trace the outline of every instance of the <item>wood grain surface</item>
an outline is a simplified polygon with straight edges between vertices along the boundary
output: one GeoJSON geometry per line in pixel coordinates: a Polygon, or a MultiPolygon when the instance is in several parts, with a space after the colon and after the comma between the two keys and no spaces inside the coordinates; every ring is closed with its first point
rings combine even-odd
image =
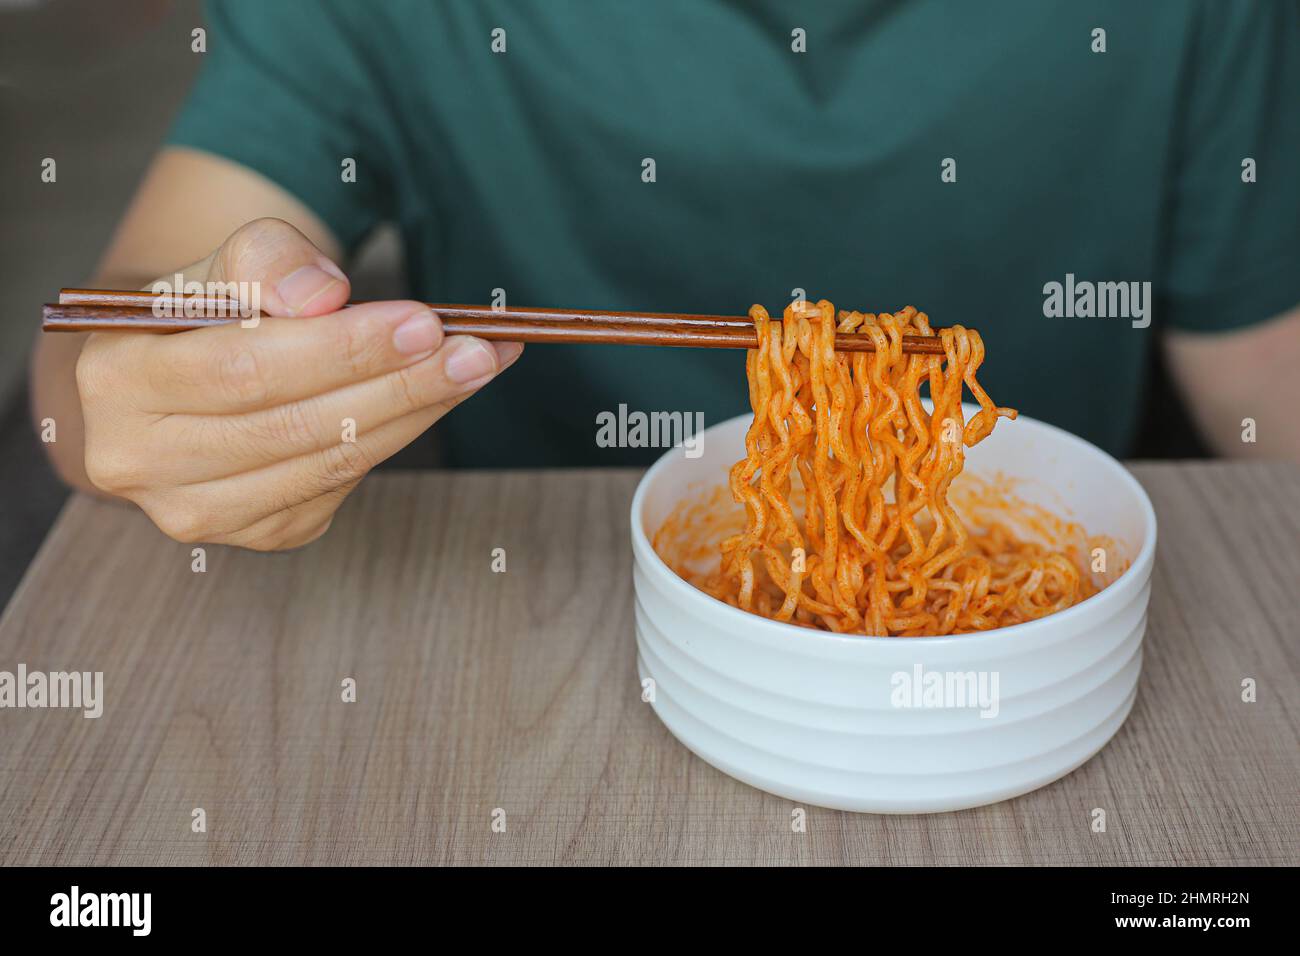
{"type": "Polygon", "coordinates": [[[1144,666],[1136,707],[1114,740],[1084,767],[1036,793],[986,808],[924,817],[859,815],[809,807],[806,833],[791,833],[791,803],[732,780],[680,747],[640,699],[636,671],[627,509],[639,473],[628,471],[389,473],[368,478],[322,541],[296,553],[265,555],[210,546],[205,574],[191,571],[191,546],[171,543],[134,511],[76,496],[66,508],[0,622],[0,669],[104,671],[105,714],[93,720],[69,710],[0,710],[0,864],[1293,864],[1300,861],[1300,623],[1300,472],[1284,465],[1164,464],[1133,467],[1156,503],[1160,534],[1144,666]],[[1241,681],[1258,680],[1258,702],[1241,702],[1241,681]],[[1088,826],[1095,806],[1109,814],[1105,834],[1088,826]],[[492,549],[505,548],[507,573],[491,572],[492,549]],[[341,681],[356,678],[357,701],[342,702],[341,681]],[[207,833],[191,832],[191,813],[206,812],[207,833]],[[491,827],[496,808],[505,810],[505,833],[491,827]]]}

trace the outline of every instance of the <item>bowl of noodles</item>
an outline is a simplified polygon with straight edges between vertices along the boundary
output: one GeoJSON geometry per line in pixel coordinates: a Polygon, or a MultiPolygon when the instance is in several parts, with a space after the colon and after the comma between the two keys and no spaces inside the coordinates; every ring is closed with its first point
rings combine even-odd
{"type": "Polygon", "coordinates": [[[704,760],[741,781],[788,799],[844,810],[905,813],[963,809],[1021,795],[1063,777],[1099,751],[1125,721],[1136,696],[1156,539],[1155,513],[1142,487],[1116,459],[1068,432],[993,404],[975,379],[985,349],[973,329],[931,329],[925,313],[837,313],[825,302],[788,308],[780,321],[754,307],[760,340],[747,365],[753,413],[706,429],[695,458],[671,449],[643,476],[631,508],[638,667],[646,698],[675,737],[704,760]],[[876,338],[875,353],[834,352],[834,335],[847,330],[876,338]],[[910,355],[900,347],[906,335],[941,336],[944,355],[910,355]]]}

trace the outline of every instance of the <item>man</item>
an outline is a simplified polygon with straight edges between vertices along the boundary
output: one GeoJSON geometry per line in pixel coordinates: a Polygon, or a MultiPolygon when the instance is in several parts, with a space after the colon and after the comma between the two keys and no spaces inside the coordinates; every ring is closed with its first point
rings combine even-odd
{"type": "Polygon", "coordinates": [[[521,348],[450,336],[413,300],[339,311],[350,291],[341,264],[379,220],[399,223],[414,300],[741,314],[755,301],[778,307],[800,293],[871,312],[916,304],[936,323],[978,327],[990,349],[981,377],[993,397],[1123,454],[1132,436],[1148,348],[1162,347],[1200,427],[1220,454],[1300,457],[1300,424],[1286,412],[1300,397],[1300,194],[1293,167],[1300,150],[1300,16],[1296,3],[988,4],[835,0],[796,11],[776,0],[656,2],[262,3],[229,1],[211,5],[206,64],[189,102],[131,205],[94,284],[141,288],[157,277],[260,282],[268,318],[256,331],[229,327],[169,336],[44,337],[35,356],[35,416],[61,422],[54,462],[69,482],[135,500],[170,536],[266,549],[293,547],[322,534],[339,504],[371,467],[433,428],[451,466],[536,465],[644,462],[649,452],[596,446],[596,415],[624,403],[635,410],[703,411],[709,422],[744,411],[743,357],[736,352],[540,346],[497,382],[521,348]],[[343,418],[357,422],[357,442],[341,441],[343,418]],[[1242,442],[1243,419],[1254,419],[1256,442],[1242,442]]]}

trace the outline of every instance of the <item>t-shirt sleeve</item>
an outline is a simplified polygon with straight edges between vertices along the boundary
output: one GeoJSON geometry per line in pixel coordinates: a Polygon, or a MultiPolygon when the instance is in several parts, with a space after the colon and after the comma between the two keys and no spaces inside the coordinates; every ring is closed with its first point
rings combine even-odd
{"type": "Polygon", "coordinates": [[[1300,304],[1300,186],[1295,162],[1300,153],[1300,110],[1294,95],[1300,88],[1300,3],[1283,0],[1271,3],[1203,3],[1187,63],[1168,186],[1168,215],[1159,285],[1165,322],[1172,328],[1204,332],[1225,331],[1272,318],[1300,304]]]}
{"type": "Polygon", "coordinates": [[[353,250],[377,222],[392,215],[381,130],[375,127],[381,101],[376,95],[362,31],[347,22],[346,5],[267,2],[263,0],[214,0],[208,3],[205,63],[166,141],[222,156],[258,172],[297,197],[329,226],[346,250],[353,250]],[[355,181],[347,181],[345,162],[355,160],[355,181]]]}

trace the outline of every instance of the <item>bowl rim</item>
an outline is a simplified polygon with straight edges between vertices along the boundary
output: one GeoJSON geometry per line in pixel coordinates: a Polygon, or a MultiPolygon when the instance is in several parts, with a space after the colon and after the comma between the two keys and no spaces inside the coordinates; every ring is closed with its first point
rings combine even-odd
{"type": "MultiPolygon", "coordinates": [[[[703,602],[737,624],[773,637],[802,639],[826,648],[896,646],[900,641],[938,649],[953,646],[976,650],[982,645],[1008,640],[1027,641],[1059,631],[1059,626],[1105,605],[1118,606],[1149,580],[1156,550],[1157,524],[1155,510],[1144,488],[1121,462],[1096,445],[1060,427],[1027,415],[1019,415],[1017,421],[1030,422],[1099,458],[1136,497],[1142,514],[1144,539],[1136,557],[1116,581],[1103,590],[1070,607],[1038,619],[984,631],[947,635],[903,637],[831,632],[777,621],[737,608],[702,591],[675,573],[656,552],[646,534],[642,514],[649,488],[657,476],[675,461],[678,448],[668,448],[639,480],[631,502],[630,517],[634,563],[665,581],[682,602],[703,602]]],[[[713,424],[704,432],[725,428],[740,420],[752,421],[752,413],[745,413],[713,424]]],[[[964,401],[962,410],[974,413],[980,406],[964,401]]]]}

